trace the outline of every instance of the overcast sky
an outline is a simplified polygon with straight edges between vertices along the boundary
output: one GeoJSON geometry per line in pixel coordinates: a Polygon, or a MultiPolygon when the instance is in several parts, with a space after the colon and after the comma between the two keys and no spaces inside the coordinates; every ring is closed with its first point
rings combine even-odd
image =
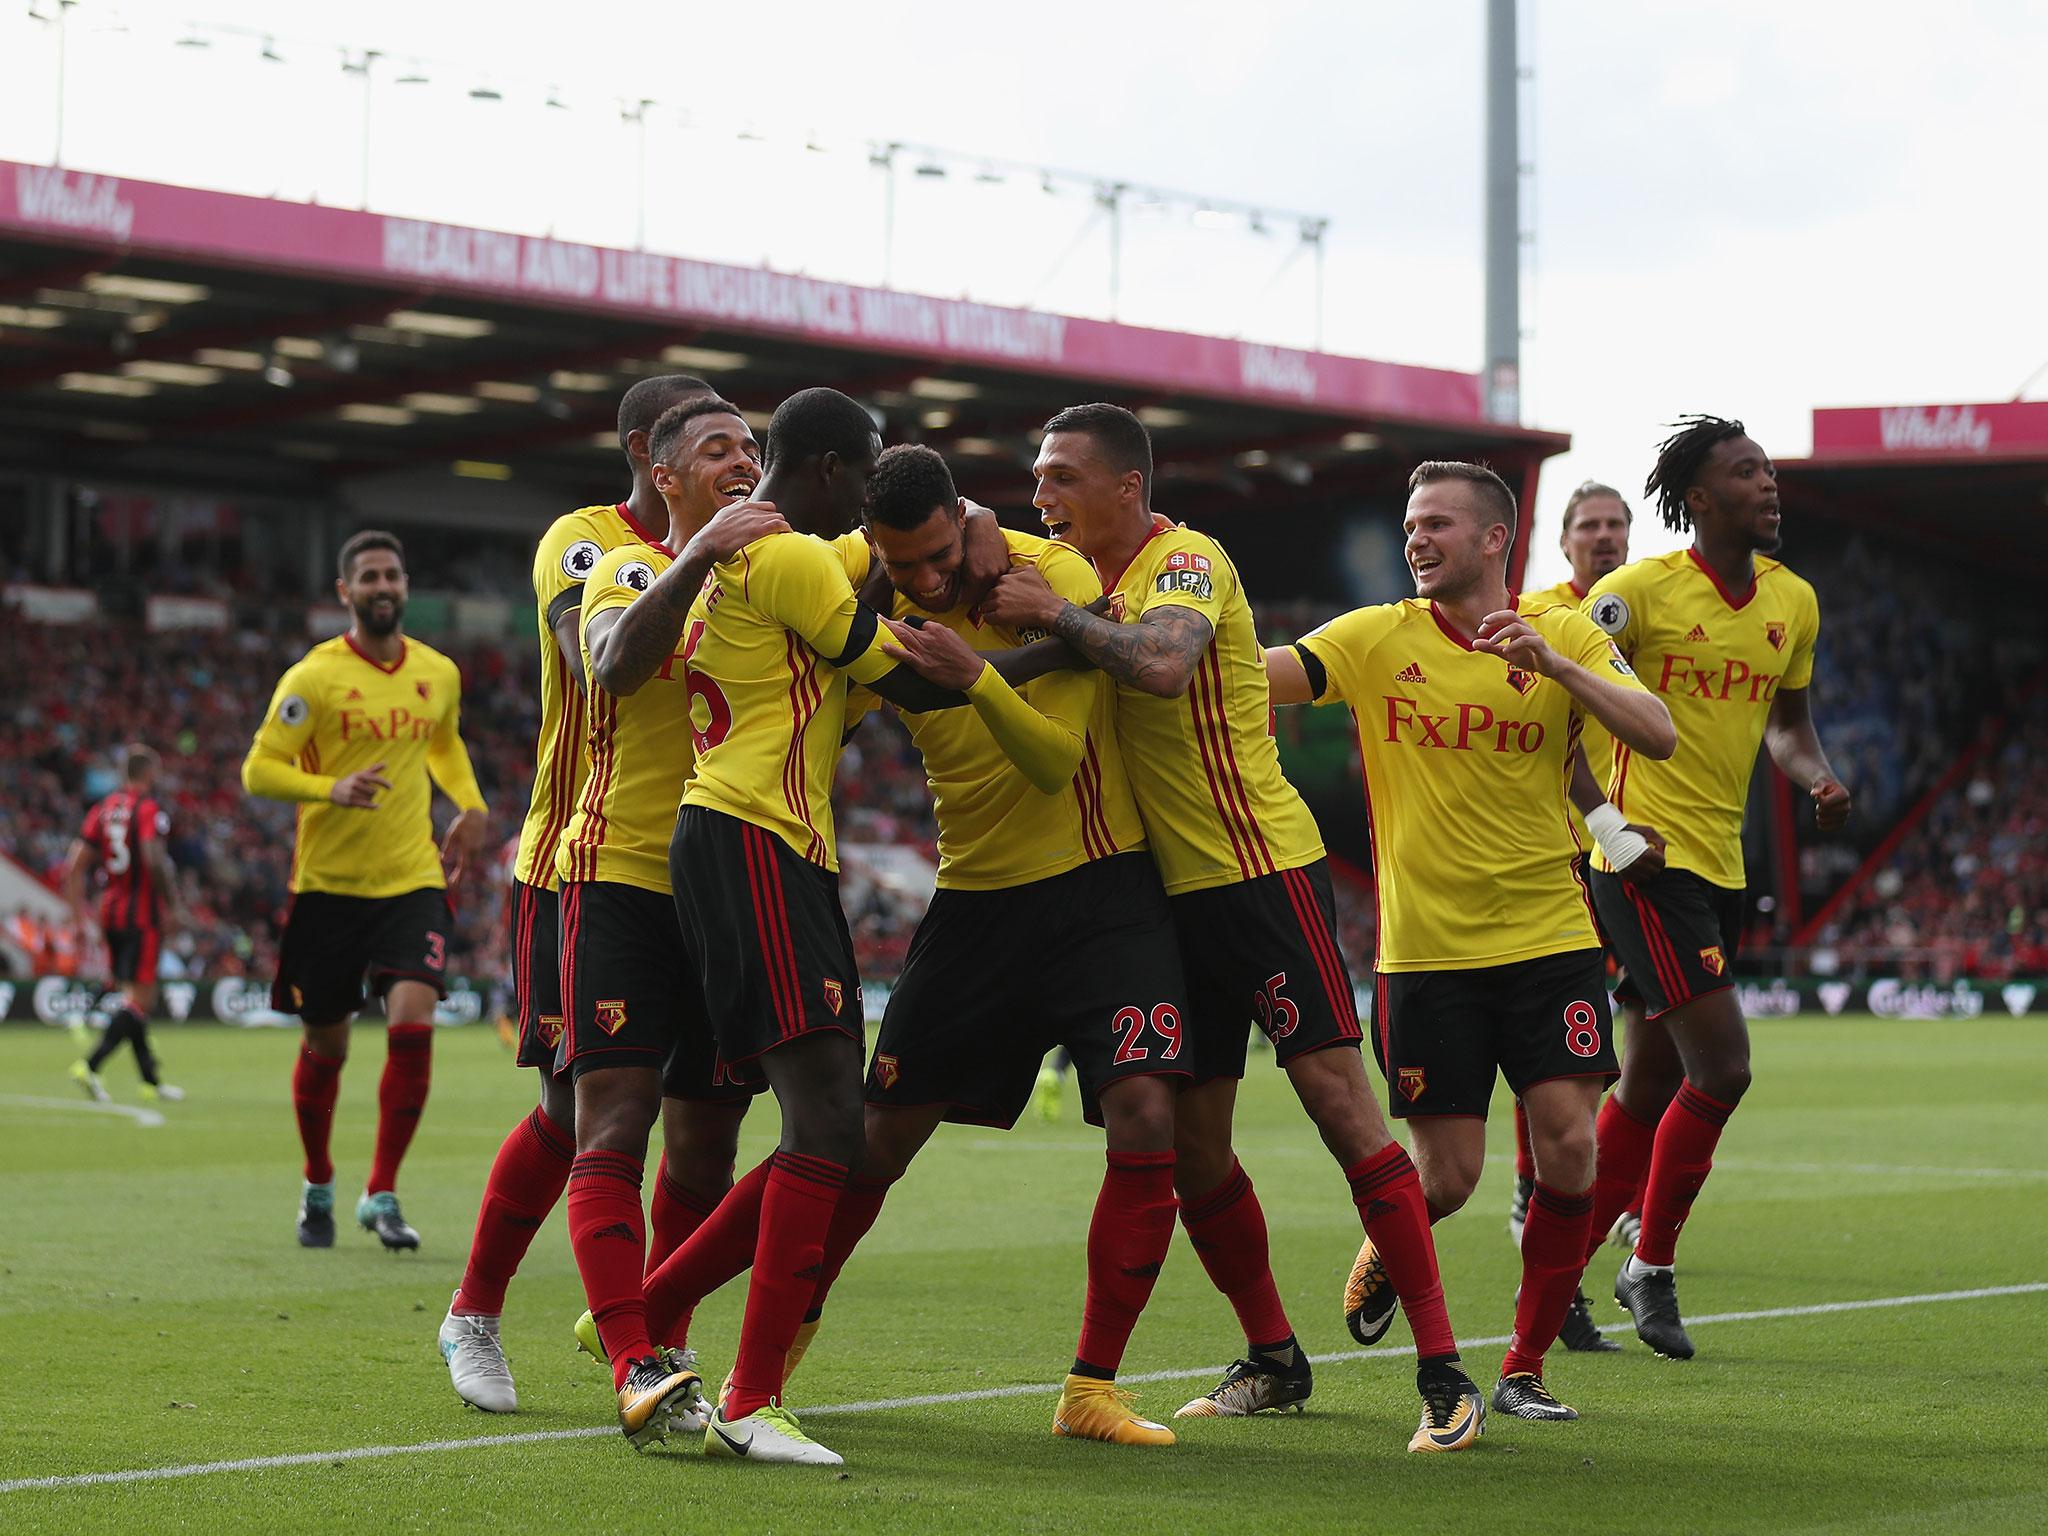
{"type": "MultiPolygon", "coordinates": [[[[619,102],[650,98],[646,216],[651,247],[874,283],[883,277],[881,173],[867,166],[865,144],[898,140],[952,150],[944,180],[899,161],[891,278],[900,286],[1097,315],[1108,312],[1108,236],[1081,182],[1047,196],[1030,176],[975,180],[983,156],[1329,217],[1322,338],[1327,350],[1472,370],[1481,364],[1482,5],[1476,0],[1262,0],[1262,4],[1101,0],[1089,6],[755,1],[727,8],[620,0],[481,8],[400,0],[170,0],[170,4],[81,2],[70,14],[65,162],[83,169],[354,204],[361,194],[362,87],[335,49],[381,49],[371,77],[371,205],[385,210],[630,246],[638,233],[637,129],[619,122],[619,102]],[[193,21],[249,30],[201,49],[175,46],[193,21]]],[[[1523,0],[1522,53],[1534,72],[1524,116],[1533,248],[1524,293],[1524,419],[1574,434],[1575,451],[1545,469],[1533,582],[1561,576],[1554,515],[1582,477],[1639,489],[1663,421],[1689,409],[1736,415],[1781,459],[1805,453],[1813,405],[2004,400],[2048,359],[2048,4],[1726,0],[1718,4],[1523,0]]],[[[1312,265],[1278,216],[1265,234],[1196,225],[1186,205],[1126,216],[1120,318],[1308,346],[1314,338],[1312,265]]],[[[0,20],[0,156],[47,161],[54,146],[54,33],[13,0],[0,20]]],[[[1672,541],[1639,520],[1638,554],[1672,541]]]]}

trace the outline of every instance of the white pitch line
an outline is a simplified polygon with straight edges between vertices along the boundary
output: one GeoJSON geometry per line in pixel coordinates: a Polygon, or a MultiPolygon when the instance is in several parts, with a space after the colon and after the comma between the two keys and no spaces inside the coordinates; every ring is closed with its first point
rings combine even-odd
{"type": "MultiPolygon", "coordinates": [[[[362,1447],[153,1468],[0,1480],[0,1493],[161,1481],[222,1472],[252,1471],[437,1452],[614,1436],[618,1430],[608,1426],[456,1438],[411,1444],[362,1447]]],[[[1790,1318],[2044,1293],[2048,1291],[2048,1281],[2012,1285],[1711,1314],[1685,1320],[1688,1329],[1713,1324],[1790,1318]]],[[[1042,1382],[992,1388],[806,1407],[804,1417],[831,1416],[1056,1394],[1060,1387],[1042,1382]]],[[[1122,1384],[1143,1384],[1221,1375],[1222,1365],[1121,1375],[1122,1384]]],[[[1308,1358],[1317,1364],[1413,1355],[1413,1346],[1391,1346],[1313,1355],[1308,1358]]],[[[1509,1343],[1509,1335],[1460,1340],[1462,1347],[1489,1347],[1509,1343]]]]}
{"type": "MultiPolygon", "coordinates": [[[[1852,1174],[1856,1175],[2029,1181],[2048,1180],[2048,1168],[1973,1167],[1725,1158],[1717,1156],[1713,1162],[1716,1170],[1750,1173],[1823,1175],[1852,1174]]],[[[1061,1141],[984,1137],[966,1143],[974,1150],[1064,1153],[1101,1151],[1101,1142],[1061,1141]]],[[[1239,1143],[1239,1149],[1252,1151],[1257,1160],[1295,1157],[1324,1160],[1329,1154],[1319,1146],[1293,1145],[1277,1146],[1239,1143]]],[[[1486,1155],[1487,1163],[1504,1164],[1517,1160],[1512,1152],[1495,1152],[1486,1155]]]]}
{"type": "Polygon", "coordinates": [[[0,1095],[0,1105],[19,1108],[88,1113],[128,1118],[144,1128],[156,1128],[166,1124],[161,1112],[141,1107],[86,1100],[15,1095],[0,1095]]]}

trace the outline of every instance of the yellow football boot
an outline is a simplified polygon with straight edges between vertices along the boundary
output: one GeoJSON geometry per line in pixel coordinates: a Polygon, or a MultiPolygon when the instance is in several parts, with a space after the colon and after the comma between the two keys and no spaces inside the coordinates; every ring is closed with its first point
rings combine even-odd
{"type": "Polygon", "coordinates": [[[1135,1412],[1136,1394],[1111,1381],[1069,1374],[1066,1378],[1052,1427],[1056,1435],[1099,1440],[1117,1444],[1167,1446],[1177,1443],[1174,1432],[1164,1425],[1142,1418],[1135,1412]]]}

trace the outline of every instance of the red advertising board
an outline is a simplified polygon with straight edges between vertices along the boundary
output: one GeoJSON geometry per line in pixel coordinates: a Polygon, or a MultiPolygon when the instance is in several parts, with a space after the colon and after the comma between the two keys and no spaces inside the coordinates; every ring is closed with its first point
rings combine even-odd
{"type": "Polygon", "coordinates": [[[728,332],[807,339],[833,346],[1091,379],[1125,386],[1276,403],[1336,416],[1472,425],[1484,422],[1479,376],[825,281],[798,275],[361,212],[0,162],[0,233],[379,284],[699,323],[728,332]]]}
{"type": "Polygon", "coordinates": [[[1998,459],[2048,459],[2048,401],[2017,401],[1987,404],[1927,405],[1814,409],[1812,458],[1871,460],[1907,459],[1959,461],[1998,459]]]}

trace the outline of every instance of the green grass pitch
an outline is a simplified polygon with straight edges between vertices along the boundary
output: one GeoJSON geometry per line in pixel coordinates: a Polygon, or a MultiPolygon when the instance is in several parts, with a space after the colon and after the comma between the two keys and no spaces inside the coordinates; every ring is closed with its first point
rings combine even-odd
{"type": "MultiPolygon", "coordinates": [[[[844,1472],[708,1462],[692,1447],[634,1456],[610,1424],[608,1383],[568,1337],[582,1300],[559,1211],[542,1231],[510,1295],[504,1333],[523,1404],[518,1416],[488,1418],[458,1404],[434,1346],[492,1154],[533,1090],[487,1029],[439,1036],[432,1099],[399,1190],[425,1247],[392,1257],[347,1223],[328,1253],[296,1248],[297,1145],[286,1097],[293,1033],[162,1027],[157,1044],[189,1101],[163,1107],[161,1126],[91,1109],[63,1073],[74,1051],[56,1030],[0,1031],[0,1532],[310,1531],[979,1530],[2039,1531],[2048,1528],[2048,1429],[2043,1429],[2048,1291],[1696,1323],[1697,1360],[1661,1363],[1635,1342],[1606,1293],[1620,1254],[1605,1249],[1587,1277],[1598,1317],[1627,1340],[1620,1356],[1551,1355],[1551,1384],[1586,1417],[1563,1427],[1493,1418],[1478,1448],[1449,1458],[1406,1454],[1416,1412],[1411,1362],[1392,1352],[1319,1364],[1312,1410],[1300,1417],[1193,1422],[1170,1451],[1065,1442],[1049,1434],[1054,1388],[1074,1347],[1100,1144],[1070,1104],[1061,1124],[941,1132],[849,1267],[791,1395],[809,1430],[848,1458],[844,1472]],[[113,1483],[20,1486],[26,1480],[299,1454],[296,1463],[113,1483]],[[334,1453],[506,1435],[544,1438],[354,1458],[334,1453]],[[961,1402],[824,1409],[1007,1387],[1033,1390],[961,1402]]],[[[1681,1296],[1689,1319],[2048,1283],[2048,1051],[2031,1021],[1904,1023],[1844,1018],[1758,1026],[1756,1079],[1681,1249],[1681,1296]]],[[[1341,1178],[1262,1052],[1240,1102],[1239,1148],[1271,1223],[1275,1272],[1301,1339],[1317,1355],[1350,1351],[1338,1300],[1359,1231],[1341,1178]]],[[[1143,1383],[1144,1406],[1163,1418],[1242,1348],[1228,1310],[1178,1238],[1125,1370],[1182,1375],[1143,1383]]],[[[1505,1335],[1518,1266],[1503,1226],[1511,1171],[1504,1098],[1492,1122],[1493,1161],[1473,1205],[1437,1229],[1454,1324],[1469,1341],[1505,1335]]],[[[343,1219],[368,1161],[382,1040],[366,1026],[344,1084],[335,1138],[343,1219]]],[[[693,1334],[714,1383],[729,1363],[744,1285],[708,1302],[693,1334]]],[[[777,1120],[767,1101],[750,1116],[742,1159],[764,1155],[777,1120]]],[[[1503,1351],[1497,1341],[1466,1348],[1474,1377],[1491,1379],[1503,1351]]],[[[106,1073],[118,1102],[137,1103],[125,1054],[106,1073]]]]}

